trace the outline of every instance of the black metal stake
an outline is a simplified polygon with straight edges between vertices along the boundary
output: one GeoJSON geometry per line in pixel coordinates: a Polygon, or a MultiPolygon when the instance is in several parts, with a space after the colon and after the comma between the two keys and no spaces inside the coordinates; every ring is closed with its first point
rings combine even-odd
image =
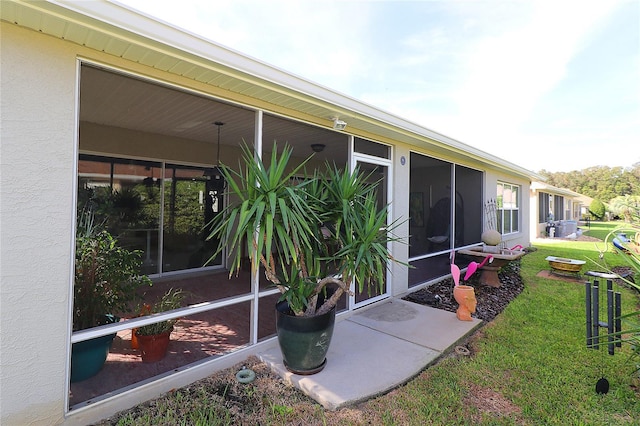
{"type": "Polygon", "coordinates": [[[621,334],[621,315],[622,317],[621,308],[621,293],[616,291],[615,296],[615,331],[617,334],[617,338],[616,347],[622,347],[621,334]]]}
{"type": "Polygon", "coordinates": [[[615,346],[614,343],[614,295],[612,287],[612,281],[607,279],[607,321],[608,343],[608,351],[609,355],[614,355],[615,346]]]}
{"type": "Polygon", "coordinates": [[[600,349],[599,332],[601,327],[607,328],[608,351],[610,355],[614,355],[614,347],[622,347],[621,336],[621,293],[613,291],[613,281],[607,278],[607,322],[599,321],[599,282],[595,279],[592,286],[590,282],[585,282],[586,328],[586,339],[588,348],[600,349]]]}
{"type": "Polygon", "coordinates": [[[595,280],[592,289],[592,347],[599,350],[599,328],[600,324],[599,319],[599,284],[597,280],[595,280]]]}

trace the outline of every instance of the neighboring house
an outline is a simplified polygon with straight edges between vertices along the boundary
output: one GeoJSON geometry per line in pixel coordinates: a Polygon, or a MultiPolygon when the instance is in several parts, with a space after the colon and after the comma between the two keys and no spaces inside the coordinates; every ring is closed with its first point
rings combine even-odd
{"type": "MultiPolygon", "coordinates": [[[[526,245],[539,234],[538,208],[529,183],[543,177],[456,140],[113,3],[100,1],[30,2],[3,0],[1,9],[2,67],[1,163],[1,271],[0,424],[86,424],[227,367],[274,343],[272,323],[276,291],[257,282],[258,277],[246,277],[241,291],[207,296],[185,311],[185,320],[200,325],[199,315],[218,314],[220,336],[239,338],[239,344],[202,358],[88,399],[81,399],[82,389],[69,385],[71,343],[88,337],[72,332],[75,212],[85,189],[115,188],[123,206],[130,191],[147,191],[136,211],[123,211],[113,223],[122,242],[145,253],[144,271],[158,283],[225,270],[222,256],[203,267],[213,248],[201,236],[200,228],[227,203],[215,175],[217,163],[236,164],[241,140],[254,144],[258,152],[268,155],[276,141],[290,143],[301,159],[316,150],[315,165],[329,160],[347,167],[361,166],[380,176],[380,203],[389,204],[390,220],[403,221],[397,234],[408,237],[409,244],[395,243],[391,248],[393,256],[415,268],[393,264],[382,293],[358,294],[344,301],[341,316],[366,305],[413,291],[447,275],[452,251],[479,244],[486,223],[485,206],[497,200],[497,223],[506,246],[526,245]],[[228,308],[245,324],[244,334],[232,329],[228,308]]],[[[93,329],[93,336],[126,331],[118,323],[115,328],[93,329]]],[[[557,211],[574,217],[573,205],[565,204],[557,211]]],[[[214,284],[222,286],[227,274],[219,274],[214,284]]],[[[117,379],[106,370],[106,379],[117,379]]]]}
{"type": "Polygon", "coordinates": [[[530,234],[533,239],[541,237],[564,237],[576,235],[578,224],[584,217],[591,199],[585,196],[565,188],[558,188],[535,180],[531,185],[530,190],[531,206],[530,219],[530,234]]]}
{"type": "Polygon", "coordinates": [[[585,195],[579,194],[580,195],[576,198],[576,202],[580,205],[579,210],[578,220],[584,222],[585,220],[590,219],[591,215],[589,211],[589,208],[594,199],[585,195]]]}

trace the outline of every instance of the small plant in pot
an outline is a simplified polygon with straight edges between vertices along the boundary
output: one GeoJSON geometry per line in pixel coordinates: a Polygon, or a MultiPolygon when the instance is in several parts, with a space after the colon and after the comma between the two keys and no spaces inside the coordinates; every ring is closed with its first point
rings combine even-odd
{"type": "Polygon", "coordinates": [[[277,308],[277,332],[285,366],[296,374],[311,374],[321,371],[324,366],[334,324],[336,305],[344,293],[351,293],[350,286],[355,282],[359,292],[376,288],[382,291],[389,262],[394,260],[388,250],[388,243],[401,240],[392,233],[398,223],[387,224],[387,206],[378,207],[376,192],[378,181],[372,182],[372,176],[357,169],[352,172],[327,163],[323,170],[307,174],[305,168],[312,156],[295,166],[290,165],[293,149],[286,144],[280,155],[275,144],[268,167],[244,144],[239,171],[223,168],[232,201],[211,224],[210,238],[219,238],[220,244],[216,255],[228,246],[230,275],[242,269],[242,253],[249,253],[253,272],[261,267],[267,279],[280,290],[281,296],[277,308]]]}
{"type": "MultiPolygon", "coordinates": [[[[170,319],[143,326],[135,329],[134,334],[137,340],[137,345],[141,352],[142,362],[155,362],[164,358],[166,354],[170,340],[170,336],[178,319],[170,319]]],[[[144,304],[141,310],[142,315],[152,315],[180,308],[185,297],[184,291],[180,289],[175,289],[171,288],[153,305],[144,304]]]]}
{"type": "MultiPolygon", "coordinates": [[[[128,250],[119,246],[117,240],[106,230],[94,223],[94,214],[89,210],[83,210],[79,213],[76,237],[73,321],[73,332],[119,321],[117,316],[129,312],[137,294],[137,288],[151,284],[150,278],[139,273],[142,262],[141,252],[128,250]]],[[[106,360],[109,348],[116,333],[73,344],[71,378],[73,382],[84,380],[98,373],[106,360]]]]}

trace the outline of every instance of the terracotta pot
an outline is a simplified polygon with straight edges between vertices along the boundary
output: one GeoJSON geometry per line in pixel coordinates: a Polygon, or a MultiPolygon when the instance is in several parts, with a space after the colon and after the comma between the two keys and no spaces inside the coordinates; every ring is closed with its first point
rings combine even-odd
{"type": "Polygon", "coordinates": [[[168,347],[172,330],[156,335],[143,335],[137,334],[137,340],[141,353],[142,361],[148,363],[159,361],[165,357],[168,347]]]}
{"type": "Polygon", "coordinates": [[[132,329],[131,340],[131,349],[139,349],[139,346],[137,336],[137,332],[138,328],[134,328],[132,329]]]}
{"type": "Polygon", "coordinates": [[[453,294],[456,301],[458,302],[459,306],[456,312],[457,318],[462,321],[472,321],[471,313],[474,313],[476,309],[477,300],[476,300],[474,288],[470,286],[463,285],[454,286],[453,294]]]}

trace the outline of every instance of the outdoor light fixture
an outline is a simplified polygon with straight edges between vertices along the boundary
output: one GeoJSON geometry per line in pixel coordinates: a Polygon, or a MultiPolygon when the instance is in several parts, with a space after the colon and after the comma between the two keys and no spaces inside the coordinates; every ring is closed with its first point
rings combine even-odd
{"type": "Polygon", "coordinates": [[[224,188],[224,181],[220,165],[220,134],[221,126],[225,124],[221,121],[217,121],[212,124],[217,125],[217,145],[216,166],[205,171],[205,176],[214,181],[222,188],[224,188]]]}
{"type": "Polygon", "coordinates": [[[322,152],[325,148],[325,144],[315,143],[317,144],[312,144],[310,145],[313,151],[317,153],[322,152]]]}
{"type": "Polygon", "coordinates": [[[224,124],[224,123],[220,121],[215,121],[217,122],[212,123],[217,126],[218,130],[217,131],[217,165],[219,168],[220,164],[220,132],[221,128],[224,124]]]}
{"type": "Polygon", "coordinates": [[[334,117],[333,120],[334,124],[333,125],[333,129],[338,130],[343,130],[346,128],[347,124],[346,122],[341,120],[336,117],[334,117]]]}

